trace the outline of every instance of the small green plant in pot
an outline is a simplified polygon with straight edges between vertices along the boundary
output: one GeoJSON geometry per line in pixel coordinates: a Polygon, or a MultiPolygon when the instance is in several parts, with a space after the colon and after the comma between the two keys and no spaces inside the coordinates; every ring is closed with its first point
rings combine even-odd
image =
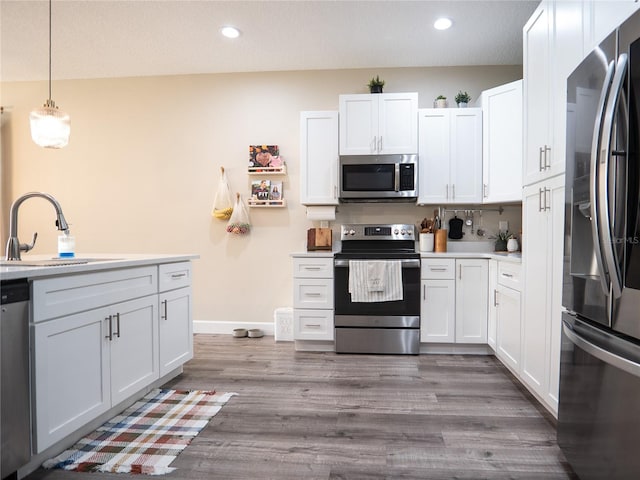
{"type": "Polygon", "coordinates": [[[383,92],[383,88],[385,84],[385,81],[380,79],[379,76],[375,76],[377,77],[371,79],[368,84],[369,89],[371,94],[376,93],[381,93],[383,92]]]}
{"type": "Polygon", "coordinates": [[[436,108],[446,108],[447,106],[447,97],[443,95],[438,95],[440,96],[437,96],[434,103],[436,108]]]}
{"type": "Polygon", "coordinates": [[[495,239],[494,250],[497,252],[502,252],[507,251],[507,244],[508,240],[512,237],[512,234],[507,231],[501,231],[496,235],[495,239]]]}
{"type": "Polygon", "coordinates": [[[463,108],[467,106],[471,99],[471,97],[465,90],[464,92],[460,90],[456,96],[455,95],[455,100],[459,107],[463,108]]]}

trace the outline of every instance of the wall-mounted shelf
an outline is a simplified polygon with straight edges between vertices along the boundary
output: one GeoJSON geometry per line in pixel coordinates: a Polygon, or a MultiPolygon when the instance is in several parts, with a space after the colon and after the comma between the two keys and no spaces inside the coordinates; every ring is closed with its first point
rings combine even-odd
{"type": "Polygon", "coordinates": [[[251,198],[247,200],[248,207],[269,208],[281,208],[286,206],[286,200],[256,200],[251,198]]]}
{"type": "Polygon", "coordinates": [[[286,165],[282,165],[277,167],[248,167],[248,175],[286,175],[287,173],[286,169],[286,165]]]}

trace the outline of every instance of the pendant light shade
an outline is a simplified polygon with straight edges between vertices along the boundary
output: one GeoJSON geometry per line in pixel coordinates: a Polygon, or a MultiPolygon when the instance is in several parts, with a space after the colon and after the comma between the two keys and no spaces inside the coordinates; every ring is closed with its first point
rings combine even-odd
{"type": "Polygon", "coordinates": [[[53,1],[49,0],[49,98],[42,107],[34,109],[30,114],[30,121],[31,135],[34,142],[41,147],[50,148],[61,148],[67,145],[69,141],[70,131],[70,119],[69,115],[58,109],[51,97],[51,37],[51,20],[52,16],[51,12],[52,2],[53,1]]]}

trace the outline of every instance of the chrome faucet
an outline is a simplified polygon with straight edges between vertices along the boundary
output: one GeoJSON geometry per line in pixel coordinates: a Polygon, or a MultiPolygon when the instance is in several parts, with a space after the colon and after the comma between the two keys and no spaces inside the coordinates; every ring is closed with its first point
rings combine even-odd
{"type": "Polygon", "coordinates": [[[20,244],[18,237],[18,210],[21,204],[26,200],[33,197],[40,197],[49,201],[55,208],[57,217],[56,224],[58,230],[68,233],[69,229],[60,205],[54,197],[46,193],[38,192],[31,192],[23,195],[14,201],[10,210],[10,220],[9,237],[6,246],[6,260],[21,260],[21,251],[29,252],[34,247],[37,237],[37,232],[33,234],[32,244],[20,244]]]}

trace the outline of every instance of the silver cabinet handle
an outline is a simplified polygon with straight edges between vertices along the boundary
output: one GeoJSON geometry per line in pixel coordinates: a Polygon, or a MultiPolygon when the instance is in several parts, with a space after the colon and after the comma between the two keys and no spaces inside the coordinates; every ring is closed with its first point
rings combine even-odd
{"type": "Polygon", "coordinates": [[[539,147],[539,170],[540,172],[544,170],[543,161],[543,155],[545,151],[544,147],[539,147]]]}
{"type": "Polygon", "coordinates": [[[423,285],[423,300],[426,301],[426,285],[423,285]]]}
{"type": "Polygon", "coordinates": [[[460,263],[459,268],[459,279],[462,279],[462,266],[460,263]]]}
{"type": "Polygon", "coordinates": [[[446,184],[446,199],[449,199],[449,184],[446,184]]]}
{"type": "Polygon", "coordinates": [[[322,326],[319,324],[305,324],[305,327],[314,328],[319,328],[322,326]]]}
{"type": "Polygon", "coordinates": [[[455,184],[452,184],[452,199],[455,200],[455,184]]]}
{"type": "Polygon", "coordinates": [[[488,184],[484,183],[486,184],[483,184],[483,197],[486,198],[488,197],[488,184]]]}
{"type": "Polygon", "coordinates": [[[374,136],[370,145],[370,149],[372,153],[374,153],[376,152],[377,140],[377,136],[374,136]]]}
{"type": "Polygon", "coordinates": [[[184,277],[186,277],[187,274],[185,273],[175,273],[171,275],[172,280],[173,279],[176,279],[184,277]]]}
{"type": "Polygon", "coordinates": [[[497,289],[494,289],[494,306],[498,306],[499,305],[497,299],[498,292],[497,289]]]}
{"type": "Polygon", "coordinates": [[[317,271],[321,270],[321,267],[317,266],[307,266],[302,268],[305,270],[308,271],[317,271]]]}
{"type": "Polygon", "coordinates": [[[317,292],[307,292],[306,291],[305,296],[312,297],[320,297],[321,295],[321,293],[317,292]]]}
{"type": "Polygon", "coordinates": [[[504,277],[511,278],[514,276],[511,274],[505,273],[500,274],[504,277]]]}
{"type": "Polygon", "coordinates": [[[542,199],[543,189],[541,188],[539,188],[539,207],[538,211],[541,212],[542,212],[543,209],[542,204],[542,199]]]}
{"type": "Polygon", "coordinates": [[[166,299],[161,302],[163,305],[163,310],[164,312],[162,316],[161,314],[161,319],[166,320],[167,320],[168,316],[167,310],[168,308],[168,302],[166,299]]]}
{"type": "Polygon", "coordinates": [[[544,170],[550,169],[551,168],[550,155],[551,147],[547,145],[545,145],[544,150],[544,170]]]}
{"type": "Polygon", "coordinates": [[[117,336],[119,339],[120,337],[120,314],[118,313],[115,314],[116,321],[116,325],[117,331],[116,329],[115,336],[117,336]]]}
{"type": "Polygon", "coordinates": [[[549,189],[545,187],[545,210],[551,210],[551,189],[549,189]]]}
{"type": "Polygon", "coordinates": [[[447,268],[439,267],[430,267],[430,271],[435,272],[446,272],[447,270],[447,268]]]}
{"type": "Polygon", "coordinates": [[[104,319],[106,320],[104,321],[108,321],[108,335],[105,336],[105,339],[107,339],[110,341],[114,340],[113,339],[113,332],[112,315],[110,315],[104,319]]]}
{"type": "Polygon", "coordinates": [[[383,149],[383,137],[381,136],[379,137],[378,146],[378,152],[381,152],[383,149]]]}

